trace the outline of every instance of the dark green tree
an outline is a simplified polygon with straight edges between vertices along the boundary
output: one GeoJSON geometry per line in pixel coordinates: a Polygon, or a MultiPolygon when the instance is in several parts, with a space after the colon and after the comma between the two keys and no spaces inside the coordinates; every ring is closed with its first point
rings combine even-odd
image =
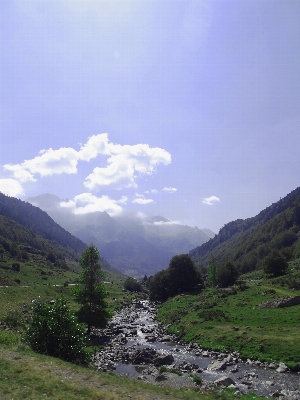
{"type": "Polygon", "coordinates": [[[135,279],[131,277],[129,277],[125,280],[124,284],[124,288],[129,291],[134,292],[141,292],[143,291],[143,287],[142,284],[135,279]]]}
{"type": "Polygon", "coordinates": [[[188,254],[181,254],[173,257],[170,262],[168,268],[169,280],[168,289],[172,296],[176,294],[197,289],[198,285],[203,283],[200,273],[196,268],[191,258],[188,254]]]}
{"type": "Polygon", "coordinates": [[[238,272],[236,267],[231,262],[227,262],[218,269],[216,275],[216,281],[218,286],[223,288],[228,287],[234,285],[238,277],[238,272]]]}
{"type": "Polygon", "coordinates": [[[85,322],[88,326],[88,335],[91,331],[91,327],[105,327],[110,316],[105,299],[106,293],[103,283],[104,274],[101,266],[99,263],[100,256],[96,247],[92,244],[84,250],[79,261],[82,271],[79,279],[79,283],[74,291],[75,299],[81,306],[78,312],[78,318],[80,322],[85,322]]]}
{"type": "Polygon", "coordinates": [[[277,250],[274,250],[273,252],[269,254],[264,261],[264,271],[265,273],[273,276],[273,277],[277,277],[283,275],[287,272],[288,267],[288,263],[286,261],[280,254],[277,250]]]}
{"type": "Polygon", "coordinates": [[[190,292],[202,289],[203,287],[203,280],[199,270],[197,270],[190,256],[186,254],[175,256],[171,259],[168,269],[159,272],[150,279],[149,284],[150,300],[164,301],[169,297],[185,292],[190,292]]]}
{"type": "Polygon", "coordinates": [[[51,250],[47,255],[46,260],[48,260],[52,263],[54,264],[55,263],[57,258],[56,257],[55,253],[51,250]]]}
{"type": "Polygon", "coordinates": [[[10,252],[11,256],[15,258],[19,258],[21,257],[21,253],[18,245],[16,242],[13,242],[10,246],[10,252]]]}

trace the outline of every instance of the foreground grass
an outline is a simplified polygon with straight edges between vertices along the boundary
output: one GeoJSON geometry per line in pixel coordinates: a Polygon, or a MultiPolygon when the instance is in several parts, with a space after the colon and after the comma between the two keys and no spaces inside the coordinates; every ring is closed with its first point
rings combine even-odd
{"type": "Polygon", "coordinates": [[[258,308],[258,304],[279,298],[300,295],[300,291],[296,291],[272,282],[272,280],[261,280],[257,281],[248,281],[248,289],[231,293],[219,290],[207,290],[199,295],[183,295],[174,297],[160,306],[158,313],[158,319],[165,324],[171,324],[168,330],[189,342],[192,341],[201,344],[204,348],[222,351],[239,351],[243,358],[252,358],[264,361],[280,361],[292,366],[300,362],[300,333],[299,329],[300,323],[300,305],[286,308],[258,308]]]}
{"type": "MultiPolygon", "coordinates": [[[[22,399],[43,399],[47,398],[64,400],[73,399],[98,399],[110,400],[130,398],[136,400],[142,400],[146,399],[157,400],[177,399],[192,400],[197,399],[203,400],[222,399],[227,400],[239,398],[232,391],[203,393],[198,390],[189,389],[173,390],[167,387],[154,386],[125,378],[109,373],[102,373],[61,361],[61,360],[33,353],[22,345],[17,346],[5,346],[0,348],[0,397],[5,400],[22,399]]],[[[243,399],[259,399],[252,394],[247,396],[242,396],[243,399]]]]}

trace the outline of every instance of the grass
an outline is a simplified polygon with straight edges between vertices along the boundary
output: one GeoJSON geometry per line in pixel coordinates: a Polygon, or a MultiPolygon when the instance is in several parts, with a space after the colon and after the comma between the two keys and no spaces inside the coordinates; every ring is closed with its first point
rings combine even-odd
{"type": "Polygon", "coordinates": [[[168,330],[189,342],[197,342],[205,348],[222,351],[239,351],[243,359],[250,358],[265,361],[280,361],[292,366],[300,362],[300,305],[286,308],[257,308],[261,303],[279,298],[300,295],[300,292],[281,285],[277,277],[275,285],[270,279],[248,280],[246,290],[242,291],[237,290],[230,292],[208,289],[199,295],[183,295],[172,298],[160,306],[158,313],[158,319],[165,324],[171,324],[168,330]]]}
{"type": "Polygon", "coordinates": [[[61,360],[33,353],[25,347],[19,346],[0,348],[0,391],[1,399],[7,400],[20,399],[33,399],[37,400],[48,398],[66,400],[73,399],[112,400],[129,398],[135,400],[165,400],[169,399],[202,400],[222,399],[227,400],[239,398],[260,399],[253,394],[246,396],[236,396],[229,389],[222,393],[218,392],[202,392],[196,389],[188,389],[174,390],[167,387],[155,386],[114,375],[113,373],[102,373],[61,361],[61,360]]]}
{"type": "MultiPolygon", "coordinates": [[[[35,255],[35,260],[30,260],[25,262],[18,260],[20,267],[20,272],[16,272],[11,269],[11,265],[16,260],[8,258],[0,261],[0,280],[2,284],[0,282],[0,298],[6,301],[0,301],[0,321],[13,311],[20,311],[24,305],[30,305],[33,299],[37,299],[44,301],[49,301],[63,295],[67,298],[70,308],[75,311],[78,306],[74,301],[72,293],[72,285],[78,281],[78,272],[73,272],[79,269],[77,264],[72,261],[67,261],[72,269],[68,271],[56,267],[41,256],[35,255]]],[[[105,274],[105,285],[108,296],[107,300],[109,307],[113,310],[119,308],[124,305],[130,304],[135,295],[129,292],[122,292],[124,281],[126,277],[107,271],[105,274]]]]}

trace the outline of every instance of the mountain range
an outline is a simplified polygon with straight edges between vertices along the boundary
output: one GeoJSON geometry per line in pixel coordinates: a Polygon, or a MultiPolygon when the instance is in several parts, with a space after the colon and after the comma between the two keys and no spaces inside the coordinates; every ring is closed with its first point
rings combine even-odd
{"type": "Polygon", "coordinates": [[[39,196],[28,198],[27,201],[45,211],[62,227],[87,244],[93,242],[99,250],[101,255],[114,267],[129,276],[138,277],[145,275],[151,275],[162,269],[167,268],[170,260],[174,255],[185,253],[207,241],[215,235],[212,231],[179,224],[160,216],[141,218],[129,213],[113,217],[106,212],[96,212],[85,214],[75,214],[67,208],[59,206],[63,200],[54,195],[44,194],[39,196]]]}

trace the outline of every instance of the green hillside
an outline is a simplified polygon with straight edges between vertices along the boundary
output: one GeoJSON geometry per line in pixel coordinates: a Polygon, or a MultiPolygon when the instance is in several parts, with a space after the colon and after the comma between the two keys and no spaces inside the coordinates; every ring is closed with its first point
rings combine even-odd
{"type": "Polygon", "coordinates": [[[240,219],[229,223],[224,226],[215,237],[202,245],[190,251],[190,255],[199,267],[207,266],[213,258],[219,263],[223,263],[229,261],[234,263],[241,274],[262,268],[265,258],[274,250],[278,250],[287,261],[300,257],[300,243],[299,239],[300,225],[300,188],[297,188],[284,198],[268,207],[256,216],[245,220],[240,219]]]}
{"type": "MultiPolygon", "coordinates": [[[[6,217],[10,218],[20,224],[29,229],[33,235],[37,235],[42,238],[56,243],[66,248],[68,248],[78,253],[82,252],[86,246],[80,239],[76,238],[56,223],[53,220],[48,214],[40,209],[39,208],[15,198],[7,196],[0,192],[0,215],[6,217]]],[[[22,240],[21,235],[18,239],[22,240]]]]}

